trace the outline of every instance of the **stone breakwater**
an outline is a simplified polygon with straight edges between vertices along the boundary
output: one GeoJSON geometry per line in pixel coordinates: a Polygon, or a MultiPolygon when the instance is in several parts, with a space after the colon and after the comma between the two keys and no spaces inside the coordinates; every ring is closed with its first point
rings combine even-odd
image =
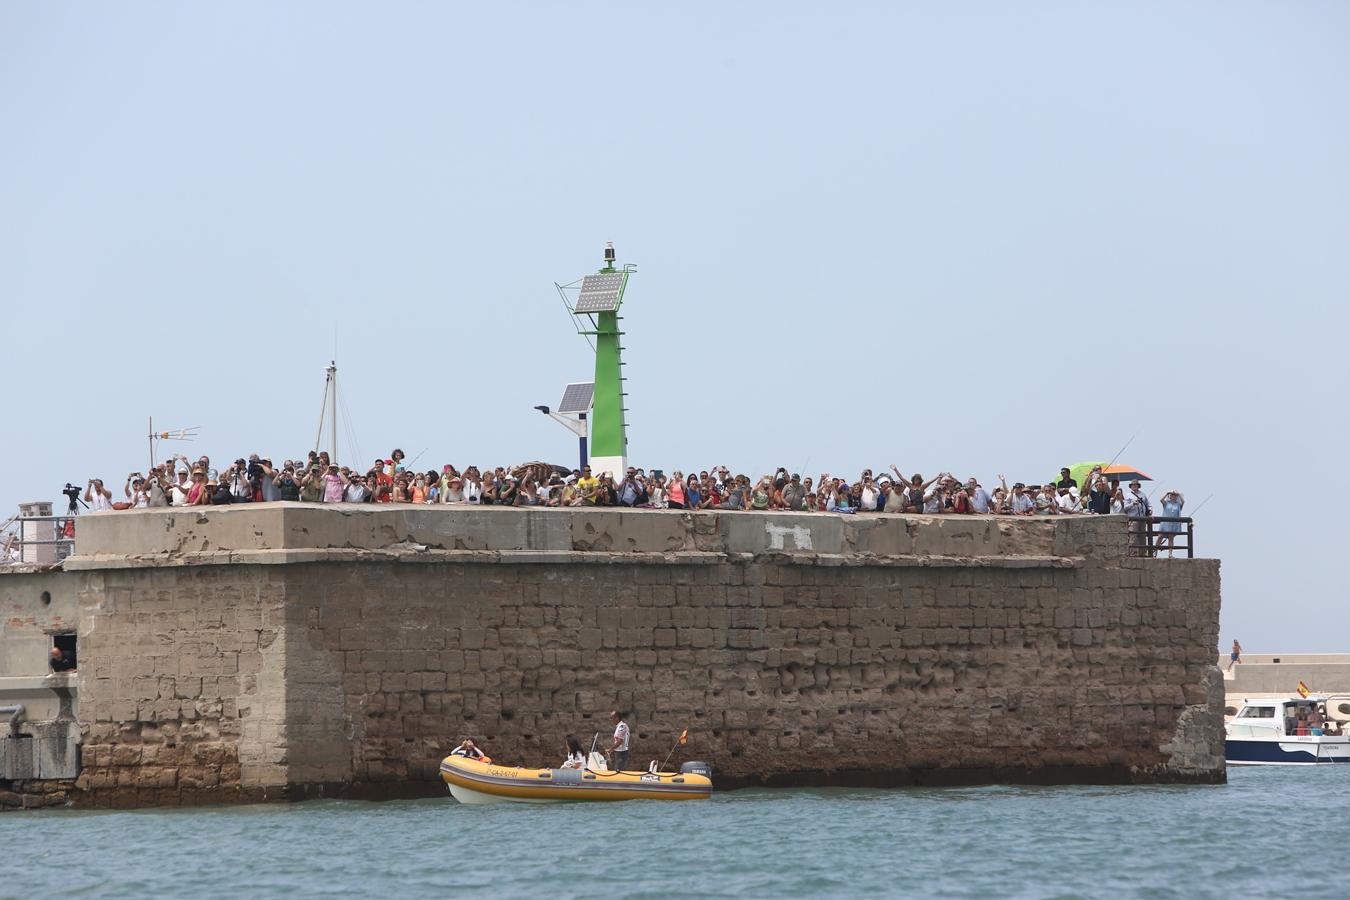
{"type": "Polygon", "coordinates": [[[0,648],[18,646],[54,614],[78,622],[79,667],[74,708],[82,740],[74,801],[91,806],[197,803],[341,794],[387,796],[440,792],[437,761],[464,736],[476,737],[499,759],[545,765],[560,757],[563,735],[606,731],[606,713],[615,706],[631,710],[636,760],[661,759],[683,727],[692,735],[684,756],[711,761],[721,785],[1223,781],[1222,679],[1214,661],[1219,609],[1218,561],[1127,557],[1125,523],[1120,517],[996,518],[384,507],[269,505],[199,510],[150,510],[81,517],[75,554],[61,572],[0,575],[0,648]]]}

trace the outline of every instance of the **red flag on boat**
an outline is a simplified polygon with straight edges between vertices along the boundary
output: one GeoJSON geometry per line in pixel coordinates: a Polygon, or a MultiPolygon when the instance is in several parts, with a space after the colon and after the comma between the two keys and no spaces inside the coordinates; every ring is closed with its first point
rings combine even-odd
{"type": "Polygon", "coordinates": [[[1306,698],[1310,695],[1310,690],[1306,683],[1300,680],[1297,687],[1297,691],[1301,697],[1306,698]]]}
{"type": "Polygon", "coordinates": [[[678,742],[679,745],[684,745],[687,743],[688,733],[687,729],[684,729],[679,737],[678,742]]]}

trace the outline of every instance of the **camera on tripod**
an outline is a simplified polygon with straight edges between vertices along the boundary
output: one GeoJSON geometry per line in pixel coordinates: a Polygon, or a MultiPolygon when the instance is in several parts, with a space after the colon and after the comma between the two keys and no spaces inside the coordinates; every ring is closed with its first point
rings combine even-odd
{"type": "Polygon", "coordinates": [[[80,501],[81,490],[67,481],[62,492],[68,499],[68,514],[74,514],[78,512],[78,505],[80,501]]]}

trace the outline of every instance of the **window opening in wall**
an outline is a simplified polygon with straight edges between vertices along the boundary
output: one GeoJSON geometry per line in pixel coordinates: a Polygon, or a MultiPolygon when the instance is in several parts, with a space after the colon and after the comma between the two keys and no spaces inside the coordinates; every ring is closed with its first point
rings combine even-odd
{"type": "Polygon", "coordinates": [[[50,592],[43,590],[40,595],[40,599],[41,603],[45,606],[50,605],[51,601],[51,596],[50,592]]]}
{"type": "Polygon", "coordinates": [[[73,633],[52,634],[53,646],[51,650],[51,668],[53,672],[64,672],[77,670],[77,636],[73,633]]]}

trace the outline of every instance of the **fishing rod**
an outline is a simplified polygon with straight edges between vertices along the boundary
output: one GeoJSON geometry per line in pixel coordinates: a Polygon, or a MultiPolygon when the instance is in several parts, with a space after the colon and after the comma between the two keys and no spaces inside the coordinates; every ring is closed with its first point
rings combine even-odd
{"type": "Polygon", "coordinates": [[[668,761],[678,747],[687,743],[688,731],[686,727],[680,734],[671,750],[663,761],[659,771],[664,771],[668,761]]]}
{"type": "Polygon", "coordinates": [[[1206,497],[1195,509],[1191,511],[1190,516],[1192,517],[1215,495],[1212,493],[1206,497]]]}
{"type": "Polygon", "coordinates": [[[417,454],[413,459],[406,464],[405,468],[411,471],[411,467],[422,457],[421,456],[425,454],[427,448],[425,448],[417,454]]]}
{"type": "Polygon", "coordinates": [[[1120,449],[1111,460],[1104,468],[1108,468],[1116,462],[1142,430],[1142,426],[1141,426],[1120,449]]]}

